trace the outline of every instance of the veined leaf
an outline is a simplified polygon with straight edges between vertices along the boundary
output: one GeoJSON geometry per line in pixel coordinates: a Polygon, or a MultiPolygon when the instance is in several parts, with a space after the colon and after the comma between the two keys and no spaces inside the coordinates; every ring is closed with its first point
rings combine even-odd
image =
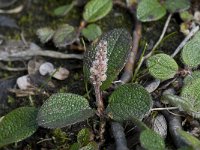
{"type": "Polygon", "coordinates": [[[143,131],[142,132],[140,135],[140,142],[143,148],[150,150],[165,150],[165,145],[164,141],[160,135],[153,131],[149,129],[147,129],[143,131]]]}
{"type": "Polygon", "coordinates": [[[92,23],[90,22],[94,22],[102,18],[108,14],[111,11],[112,7],[112,0],[91,0],[86,4],[85,9],[83,15],[83,19],[84,17],[85,21],[92,23]]]}
{"type": "Polygon", "coordinates": [[[61,25],[58,29],[58,30],[55,31],[55,33],[53,37],[53,41],[56,47],[63,48],[61,47],[66,47],[66,46],[71,44],[76,41],[78,37],[78,33],[74,27],[67,24],[65,24],[61,25]]]}
{"type": "Polygon", "coordinates": [[[42,28],[39,28],[36,32],[36,33],[39,38],[42,44],[43,43],[44,44],[45,43],[52,39],[53,36],[55,31],[53,29],[46,27],[42,28]]]}
{"type": "Polygon", "coordinates": [[[173,13],[183,11],[189,9],[190,5],[190,0],[165,0],[165,4],[164,2],[166,8],[170,11],[169,12],[173,13]]]}
{"type": "Polygon", "coordinates": [[[75,94],[67,93],[58,93],[60,94],[55,94],[53,95],[46,101],[44,103],[41,107],[38,114],[37,119],[39,125],[48,128],[59,128],[67,126],[78,122],[83,121],[94,115],[94,111],[90,108],[87,100],[83,97],[75,94]]]}
{"type": "Polygon", "coordinates": [[[199,64],[200,66],[200,47],[199,49],[200,45],[200,31],[198,31],[193,38],[193,39],[190,40],[184,47],[181,54],[184,65],[185,64],[189,67],[194,68],[198,67],[199,64]]]}
{"type": "Polygon", "coordinates": [[[147,61],[147,66],[151,75],[156,78],[161,80],[165,80],[168,79],[173,78],[175,74],[176,74],[178,70],[178,66],[174,59],[169,56],[170,55],[162,54],[158,54],[151,56],[147,61]]]}
{"type": "Polygon", "coordinates": [[[30,136],[37,130],[38,126],[36,121],[37,113],[38,112],[36,108],[32,107],[21,107],[12,111],[6,115],[5,116],[1,121],[0,124],[0,147],[2,147],[2,146],[16,142],[18,142],[27,138],[30,136]]]}
{"type": "Polygon", "coordinates": [[[197,79],[192,81],[191,84],[188,84],[183,87],[181,92],[181,96],[185,98],[187,102],[187,103],[191,104],[192,107],[190,107],[190,111],[188,113],[192,115],[193,117],[198,118],[200,117],[200,96],[199,92],[200,86],[200,78],[197,79]]]}
{"type": "Polygon", "coordinates": [[[130,120],[133,118],[141,119],[147,114],[148,114],[152,106],[152,100],[150,95],[141,85],[137,84],[125,84],[120,86],[112,93],[112,94],[109,98],[109,103],[108,108],[107,110],[110,116],[115,120],[123,121],[124,120],[130,120]]]}
{"type": "Polygon", "coordinates": [[[166,9],[157,1],[159,0],[141,0],[138,5],[137,12],[137,17],[140,21],[144,22],[153,21],[157,20],[161,18],[166,14],[166,9]]]}
{"type": "Polygon", "coordinates": [[[91,24],[89,25],[85,28],[82,30],[82,33],[84,37],[85,37],[90,41],[94,40],[99,37],[102,33],[101,29],[98,25],[94,24],[91,24]]]}

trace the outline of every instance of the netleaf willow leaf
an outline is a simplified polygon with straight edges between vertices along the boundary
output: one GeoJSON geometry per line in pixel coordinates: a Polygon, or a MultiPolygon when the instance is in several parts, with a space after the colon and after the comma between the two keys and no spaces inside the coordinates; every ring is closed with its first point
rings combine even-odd
{"type": "Polygon", "coordinates": [[[199,78],[195,80],[194,80],[189,84],[185,85],[182,89],[181,96],[185,98],[187,102],[191,104],[192,107],[190,107],[190,111],[187,112],[192,115],[192,116],[196,118],[200,118],[200,96],[199,92],[200,86],[200,78],[199,78]]]}
{"type": "Polygon", "coordinates": [[[147,62],[147,66],[151,75],[157,79],[164,80],[168,79],[173,78],[175,74],[176,74],[178,70],[178,66],[174,59],[169,56],[170,55],[162,54],[157,54],[155,55],[154,55],[149,58],[148,58],[147,62]]]}
{"type": "Polygon", "coordinates": [[[166,14],[166,9],[157,1],[159,0],[141,0],[138,5],[137,10],[137,17],[140,21],[145,22],[153,21],[157,20],[161,18],[166,14]]]}
{"type": "Polygon", "coordinates": [[[140,137],[140,142],[142,147],[149,150],[165,150],[165,145],[164,141],[160,135],[153,131],[149,129],[145,129],[147,130],[142,131],[140,137]]]}
{"type": "Polygon", "coordinates": [[[183,62],[183,63],[189,67],[194,68],[198,67],[200,64],[200,47],[199,49],[200,45],[200,31],[198,31],[192,39],[187,43],[186,44],[183,49],[181,54],[183,62]]]}
{"type": "Polygon", "coordinates": [[[91,0],[86,4],[85,9],[83,15],[84,20],[90,23],[93,22],[94,22],[104,17],[105,16],[111,11],[112,7],[113,3],[112,5],[112,0],[91,0]]]}
{"type": "Polygon", "coordinates": [[[109,104],[107,110],[108,113],[111,118],[115,120],[121,121],[126,120],[130,120],[133,118],[141,119],[146,115],[148,114],[152,106],[152,100],[150,95],[141,85],[137,84],[125,84],[120,86],[112,93],[112,94],[109,98],[109,104]]]}
{"type": "Polygon", "coordinates": [[[85,28],[82,30],[82,33],[84,37],[85,37],[90,41],[94,40],[99,37],[102,33],[102,31],[100,27],[98,25],[94,24],[91,24],[89,25],[85,28]]]}
{"type": "Polygon", "coordinates": [[[21,107],[12,111],[3,117],[3,118],[0,122],[0,147],[1,147],[8,144],[21,141],[29,137],[30,136],[37,130],[38,126],[36,120],[37,114],[38,112],[36,108],[32,107],[21,107]]]}
{"type": "Polygon", "coordinates": [[[182,11],[187,10],[190,6],[190,0],[165,0],[165,4],[164,2],[166,8],[167,8],[169,12],[173,13],[182,11]]]}
{"type": "Polygon", "coordinates": [[[83,121],[94,115],[94,111],[90,108],[87,100],[83,97],[75,94],[67,93],[59,93],[53,95],[47,100],[44,103],[41,107],[38,114],[37,119],[39,125],[48,128],[59,128],[64,127],[68,125],[74,124],[78,122],[83,121]]]}
{"type": "Polygon", "coordinates": [[[62,24],[64,25],[60,25],[58,29],[56,30],[54,35],[53,37],[53,41],[56,47],[61,48],[66,47],[66,46],[71,44],[75,42],[78,38],[79,33],[78,33],[77,29],[74,28],[74,27],[67,24],[62,24]]]}
{"type": "Polygon", "coordinates": [[[95,43],[87,50],[84,56],[84,74],[88,82],[90,79],[90,69],[95,58],[97,50],[97,46],[100,42],[105,41],[107,42],[107,56],[108,60],[107,65],[107,70],[106,74],[107,76],[106,80],[102,83],[101,89],[103,89],[103,90],[109,87],[112,82],[118,75],[123,68],[126,62],[130,52],[131,48],[131,44],[132,42],[130,34],[124,29],[114,29],[106,33],[95,43]]]}

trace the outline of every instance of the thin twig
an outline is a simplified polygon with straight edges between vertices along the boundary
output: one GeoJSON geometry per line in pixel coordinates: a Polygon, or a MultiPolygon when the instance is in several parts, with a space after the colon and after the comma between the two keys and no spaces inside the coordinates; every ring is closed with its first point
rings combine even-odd
{"type": "Polygon", "coordinates": [[[83,59],[83,55],[81,54],[67,54],[55,51],[49,50],[42,50],[36,49],[38,50],[28,49],[24,50],[26,51],[21,51],[13,53],[8,53],[4,52],[2,55],[0,51],[1,56],[0,54],[0,60],[5,61],[10,61],[23,60],[27,60],[34,56],[42,56],[55,58],[64,59],[83,59]]]}
{"type": "Polygon", "coordinates": [[[164,27],[162,31],[162,33],[159,39],[154,46],[151,51],[152,52],[150,52],[145,56],[141,58],[138,64],[136,70],[138,71],[135,73],[133,74],[135,74],[134,77],[139,70],[145,60],[151,56],[153,54],[157,47],[159,45],[163,38],[165,34],[170,21],[172,16],[172,14],[169,14],[169,15],[165,23],[164,27]]]}
{"type": "Polygon", "coordinates": [[[185,45],[190,39],[190,38],[196,34],[199,30],[199,26],[195,26],[191,31],[180,44],[171,56],[171,57],[175,57],[185,45]]]}
{"type": "Polygon", "coordinates": [[[18,68],[14,68],[7,66],[0,62],[0,69],[8,71],[24,71],[28,69],[25,67],[18,68]]]}
{"type": "Polygon", "coordinates": [[[128,60],[125,66],[124,71],[120,79],[122,82],[126,83],[131,80],[133,74],[133,70],[135,63],[138,50],[140,38],[141,38],[142,24],[141,26],[140,20],[139,22],[136,18],[136,23],[135,28],[133,34],[133,38],[132,49],[128,60]]]}
{"type": "Polygon", "coordinates": [[[21,5],[13,9],[8,10],[4,10],[0,9],[0,15],[1,13],[8,14],[18,13],[22,11],[24,7],[25,6],[21,5]]]}
{"type": "Polygon", "coordinates": [[[162,31],[162,34],[161,34],[159,39],[156,43],[152,49],[152,51],[148,54],[145,56],[145,60],[146,59],[152,55],[162,40],[166,32],[170,21],[172,16],[172,14],[170,13],[165,23],[164,27],[162,31]]]}
{"type": "Polygon", "coordinates": [[[174,110],[179,108],[177,107],[167,107],[163,108],[152,108],[151,111],[155,111],[166,110],[174,110]]]}
{"type": "MultiPolygon", "coordinates": [[[[171,114],[166,110],[162,110],[161,112],[164,116],[166,119],[168,123],[169,131],[173,140],[174,143],[177,148],[184,147],[182,146],[187,146],[187,144],[183,139],[178,133],[177,131],[178,129],[182,130],[181,120],[180,116],[175,116],[171,114]]],[[[161,106],[160,102],[157,101],[155,105],[158,107],[162,107],[162,104],[161,106]]]]}

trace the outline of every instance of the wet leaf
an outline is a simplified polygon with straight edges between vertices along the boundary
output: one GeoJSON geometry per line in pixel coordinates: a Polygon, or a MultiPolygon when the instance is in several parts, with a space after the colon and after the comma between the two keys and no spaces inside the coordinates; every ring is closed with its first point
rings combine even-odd
{"type": "Polygon", "coordinates": [[[0,147],[1,147],[8,144],[21,141],[22,140],[27,138],[33,134],[37,129],[38,128],[36,120],[37,112],[38,112],[36,108],[32,107],[21,107],[12,111],[5,116],[0,123],[0,147]]]}
{"type": "Polygon", "coordinates": [[[59,16],[64,16],[70,12],[73,8],[75,5],[75,1],[72,1],[72,3],[68,5],[64,5],[60,6],[55,9],[54,10],[54,15],[59,16]]]}
{"type": "Polygon", "coordinates": [[[178,129],[177,132],[181,138],[185,141],[186,144],[187,142],[188,146],[189,146],[194,150],[199,150],[200,145],[200,141],[196,138],[190,134],[186,132],[183,130],[178,129]]]}
{"type": "Polygon", "coordinates": [[[94,115],[94,111],[90,108],[87,100],[83,97],[75,94],[67,93],[60,93],[52,95],[48,100],[47,99],[41,107],[38,114],[37,119],[39,125],[48,128],[61,128],[78,122],[83,121],[94,115]]]}
{"type": "Polygon", "coordinates": [[[83,15],[84,20],[91,23],[92,22],[94,22],[101,19],[105,16],[111,11],[112,7],[112,0],[91,0],[86,4],[83,15]]]}
{"type": "Polygon", "coordinates": [[[108,68],[106,73],[107,77],[107,78],[103,83],[101,87],[102,90],[108,88],[112,82],[118,75],[123,68],[130,52],[131,48],[131,42],[132,42],[130,34],[125,30],[123,29],[115,29],[110,31],[105,34],[95,43],[87,50],[84,56],[84,74],[88,82],[90,79],[90,69],[92,65],[92,63],[95,59],[97,48],[96,48],[99,43],[103,41],[107,41],[108,45],[107,50],[107,54],[108,62],[107,64],[108,68]]]}
{"type": "Polygon", "coordinates": [[[109,98],[109,104],[107,110],[110,116],[115,120],[123,121],[124,120],[130,120],[135,117],[139,119],[141,119],[147,114],[148,114],[152,106],[152,100],[150,95],[141,85],[137,84],[126,84],[118,87],[112,94],[109,98]]]}
{"type": "Polygon", "coordinates": [[[200,52],[200,31],[198,31],[195,35],[184,47],[181,54],[183,62],[183,63],[189,67],[194,68],[198,67],[198,66],[200,63],[200,56],[199,58],[200,54],[199,56],[200,52]]]}
{"type": "Polygon", "coordinates": [[[100,27],[98,25],[94,24],[92,24],[88,25],[86,28],[85,27],[82,31],[83,36],[89,40],[90,41],[94,40],[99,37],[102,33],[102,31],[100,27]]]}
{"type": "Polygon", "coordinates": [[[161,80],[165,80],[175,77],[173,76],[177,73],[178,69],[178,66],[174,59],[169,56],[170,55],[162,54],[157,54],[155,55],[154,55],[149,58],[148,58],[147,62],[147,66],[151,75],[156,78],[161,80]]]}
{"type": "Polygon", "coordinates": [[[75,42],[78,38],[78,33],[76,29],[74,27],[67,24],[62,24],[64,25],[61,25],[55,33],[53,37],[53,41],[56,47],[62,48],[75,42]]]}
{"type": "Polygon", "coordinates": [[[183,11],[189,9],[190,5],[190,0],[165,0],[165,3],[164,4],[167,10],[172,13],[183,11]]]}
{"type": "Polygon", "coordinates": [[[42,44],[43,43],[44,44],[45,43],[52,39],[53,36],[55,32],[54,30],[48,27],[43,27],[45,28],[41,28],[36,31],[36,33],[42,44]]]}
{"type": "Polygon", "coordinates": [[[166,13],[166,9],[157,1],[159,0],[141,0],[138,5],[137,12],[137,17],[140,21],[145,22],[158,20],[163,17],[166,13]]]}
{"type": "Polygon", "coordinates": [[[165,150],[165,145],[164,141],[160,136],[160,135],[149,129],[147,129],[143,131],[142,132],[140,135],[140,142],[142,147],[149,150],[165,150]]]}

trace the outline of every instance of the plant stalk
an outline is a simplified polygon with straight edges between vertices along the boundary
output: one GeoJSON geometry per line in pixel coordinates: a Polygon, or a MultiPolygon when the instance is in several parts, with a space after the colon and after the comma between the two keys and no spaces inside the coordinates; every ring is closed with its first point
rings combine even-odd
{"type": "Polygon", "coordinates": [[[99,147],[101,147],[105,141],[104,137],[106,122],[104,114],[105,109],[102,96],[102,93],[100,89],[100,85],[99,84],[95,84],[97,85],[94,85],[96,100],[97,110],[97,115],[99,116],[100,120],[99,134],[100,144],[99,142],[99,147]]]}

